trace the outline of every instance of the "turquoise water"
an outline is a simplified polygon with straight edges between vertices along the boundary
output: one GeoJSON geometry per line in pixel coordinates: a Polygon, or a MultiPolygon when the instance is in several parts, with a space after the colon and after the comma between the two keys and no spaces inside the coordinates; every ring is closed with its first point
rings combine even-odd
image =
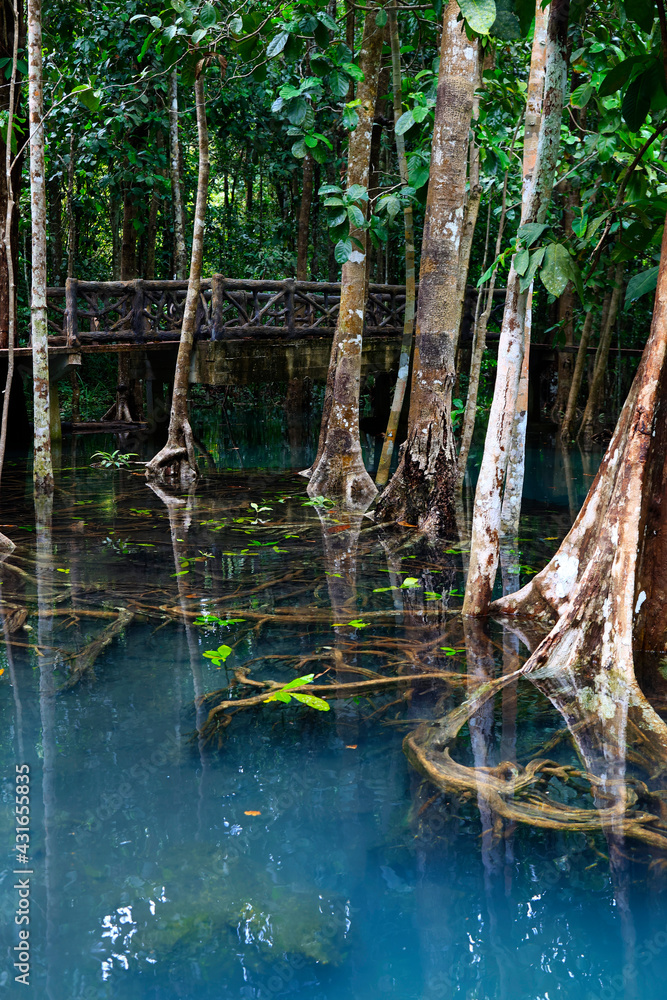
{"type": "MultiPolygon", "coordinates": [[[[229,470],[212,475],[178,505],[169,507],[134,473],[64,469],[59,476],[50,529],[36,526],[31,495],[19,466],[3,479],[0,526],[19,546],[0,566],[6,643],[0,663],[3,795],[0,995],[21,994],[11,962],[18,932],[14,806],[15,766],[30,766],[30,987],[50,1000],[215,1000],[304,996],[318,1000],[478,998],[488,1000],[662,998],[667,964],[667,901],[662,860],[641,845],[609,843],[602,833],[571,833],[505,824],[494,839],[488,807],[437,792],[410,767],[401,740],[422,720],[440,716],[465,698],[465,685],[425,680],[414,686],[345,698],[325,713],[293,703],[260,704],[240,711],[208,743],[196,737],[208,709],[195,707],[196,696],[226,688],[241,667],[255,680],[287,681],[310,672],[345,682],[418,670],[466,672],[466,659],[460,615],[464,557],[455,543],[435,547],[305,506],[305,481],[292,472],[229,470]],[[134,615],[72,688],[69,654],[85,648],[115,622],[120,608],[134,615]],[[202,654],[222,646],[230,648],[218,662],[202,654]]],[[[455,743],[456,759],[469,764],[530,760],[565,723],[533,685],[523,681],[488,704],[455,743]]],[[[555,551],[569,524],[568,490],[538,492],[536,481],[559,486],[558,465],[549,457],[530,455],[529,494],[520,541],[522,582],[555,551]]],[[[490,623],[485,677],[507,670],[508,645],[499,623],[490,623]]],[[[567,734],[548,755],[562,763],[577,763],[567,734]]],[[[582,496],[582,466],[575,470],[575,496],[582,496]]],[[[590,809],[593,800],[584,788],[576,802],[590,809]]]]}

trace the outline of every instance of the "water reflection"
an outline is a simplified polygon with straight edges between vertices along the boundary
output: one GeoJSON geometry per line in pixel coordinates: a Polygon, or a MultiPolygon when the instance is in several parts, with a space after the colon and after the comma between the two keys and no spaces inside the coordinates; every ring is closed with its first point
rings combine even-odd
{"type": "MultiPolygon", "coordinates": [[[[52,516],[37,516],[19,475],[3,489],[2,518],[19,548],[0,564],[5,672],[0,679],[5,785],[4,843],[12,845],[11,777],[17,759],[32,764],[35,885],[33,985],[52,1000],[315,997],[350,1000],[363,996],[426,1000],[455,996],[513,998],[661,997],[666,910],[657,855],[643,844],[620,839],[614,795],[627,786],[621,733],[606,757],[569,716],[568,690],[519,679],[518,671],[535,636],[461,622],[463,546],[454,539],[438,549],[417,536],[378,529],[372,522],[305,505],[305,481],[289,474],[230,472],[176,496],[149,490],[139,475],[81,470],[62,471],[52,516]],[[566,806],[608,810],[605,828],[568,832],[515,823],[502,815],[484,777],[505,780],[539,756],[601,776],[595,787],[551,774],[547,795],[566,806]],[[258,703],[236,714],[217,740],[202,741],[206,712],[221,696],[202,702],[199,695],[223,690],[233,702],[254,689],[238,682],[242,672],[255,685],[323,672],[317,683],[398,680],[333,702],[327,714],[292,705],[258,703]],[[439,789],[410,767],[400,744],[416,727],[444,717],[478,692],[480,701],[451,743],[451,760],[475,776],[467,795],[439,789]],[[70,653],[87,651],[119,618],[119,607],[130,615],[97,654],[92,669],[75,677],[70,653]],[[220,664],[202,654],[225,645],[231,651],[220,664]]],[[[551,554],[567,526],[567,511],[529,505],[511,572],[522,577],[551,554]]],[[[7,956],[14,942],[12,877],[5,863],[2,945],[7,956]]],[[[13,989],[9,962],[0,981],[0,989],[13,989]]],[[[659,777],[650,794],[661,796],[659,777]]]]}

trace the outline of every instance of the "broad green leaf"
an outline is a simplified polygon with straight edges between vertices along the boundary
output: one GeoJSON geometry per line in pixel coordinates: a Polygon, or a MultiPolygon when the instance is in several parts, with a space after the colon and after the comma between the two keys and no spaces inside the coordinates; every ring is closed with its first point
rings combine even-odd
{"type": "Polygon", "coordinates": [[[416,105],[412,110],[412,114],[414,119],[417,124],[423,122],[430,112],[431,108],[424,105],[416,105]]]}
{"type": "Polygon", "coordinates": [[[291,700],[291,695],[284,692],[284,689],[282,689],[263,700],[266,702],[278,701],[289,704],[291,700]]]}
{"type": "Polygon", "coordinates": [[[307,100],[300,96],[295,98],[290,99],[285,106],[285,112],[289,121],[294,125],[298,125],[304,122],[308,108],[307,100]]]}
{"type": "Polygon", "coordinates": [[[280,54],[284,49],[290,37],[289,32],[283,31],[277,34],[272,40],[267,48],[267,52],[266,53],[268,58],[272,58],[280,54]]]}
{"type": "Polygon", "coordinates": [[[332,32],[336,33],[338,29],[336,22],[327,12],[321,11],[315,15],[318,20],[327,28],[332,32]]]}
{"type": "Polygon", "coordinates": [[[350,85],[349,82],[349,77],[338,71],[334,70],[325,77],[325,82],[327,83],[334,95],[342,98],[346,96],[350,85]]]}
{"type": "Polygon", "coordinates": [[[348,198],[352,201],[368,201],[368,194],[367,190],[364,186],[357,184],[353,184],[346,192],[348,198]]]}
{"type": "Polygon", "coordinates": [[[358,228],[363,227],[366,221],[364,215],[357,205],[352,205],[348,207],[348,216],[351,223],[358,228]]]}
{"type": "Polygon", "coordinates": [[[303,140],[305,144],[308,148],[312,149],[316,147],[318,142],[317,138],[313,135],[306,135],[303,140]]]}
{"type": "Polygon", "coordinates": [[[333,229],[339,226],[343,223],[347,221],[347,213],[344,207],[340,212],[330,216],[327,219],[327,224],[329,228],[333,229]]]}
{"type": "Polygon", "coordinates": [[[548,227],[548,224],[533,223],[529,223],[520,227],[518,232],[518,236],[524,246],[531,247],[540,237],[548,227]]]}
{"type": "Polygon", "coordinates": [[[410,110],[402,114],[396,123],[395,128],[395,132],[397,135],[401,135],[408,131],[415,123],[413,112],[410,110]]]}
{"type": "Polygon", "coordinates": [[[296,158],[304,158],[307,154],[307,150],[304,139],[300,139],[293,144],[291,148],[292,155],[296,158]]]}
{"type": "Polygon", "coordinates": [[[645,61],[645,57],[641,56],[633,56],[624,60],[612,69],[605,77],[598,89],[598,93],[600,97],[605,97],[617,92],[626,82],[629,78],[634,68],[637,64],[645,61]]]}
{"type": "Polygon", "coordinates": [[[340,66],[347,74],[355,80],[360,81],[364,81],[364,73],[355,63],[345,62],[340,66]]]}
{"type": "Polygon", "coordinates": [[[657,15],[655,0],[623,0],[623,4],[627,17],[631,20],[636,22],[644,32],[650,33],[652,29],[654,21],[657,15]]]}
{"type": "Polygon", "coordinates": [[[388,18],[387,13],[384,9],[380,9],[376,15],[376,27],[384,27],[387,23],[388,18]]]}
{"type": "Polygon", "coordinates": [[[332,194],[343,194],[343,189],[337,185],[327,184],[323,184],[318,190],[318,195],[321,196],[332,194]]]}
{"type": "Polygon", "coordinates": [[[285,684],[281,690],[288,690],[311,683],[314,679],[314,674],[310,674],[301,676],[285,684]]]}
{"type": "Polygon", "coordinates": [[[344,127],[352,131],[356,128],[359,122],[359,117],[355,110],[348,108],[346,108],[343,113],[342,120],[344,127]]]}
{"type": "Polygon", "coordinates": [[[546,247],[541,247],[532,253],[529,266],[525,274],[520,281],[520,290],[522,293],[527,291],[533,281],[538,268],[541,264],[545,255],[546,247]]]}
{"type": "Polygon", "coordinates": [[[217,13],[215,8],[212,4],[208,3],[204,5],[201,11],[199,19],[202,26],[207,29],[213,26],[217,23],[217,13]]]}
{"type": "Polygon", "coordinates": [[[150,23],[154,29],[160,29],[162,26],[162,19],[158,16],[151,16],[149,19],[150,23]]]}
{"type": "Polygon", "coordinates": [[[197,28],[193,33],[191,37],[193,45],[198,45],[201,40],[205,37],[206,33],[206,28],[197,28]]]}
{"type": "Polygon", "coordinates": [[[330,707],[329,703],[323,699],[313,695],[301,693],[295,693],[291,696],[299,702],[319,711],[329,711],[330,707]]]}
{"type": "Polygon", "coordinates": [[[650,109],[651,97],[650,86],[646,86],[647,80],[647,74],[643,73],[630,83],[623,97],[622,104],[622,115],[629,129],[635,132],[639,130],[644,123],[650,109]]]}
{"type": "Polygon", "coordinates": [[[352,253],[352,245],[350,239],[340,240],[336,245],[334,251],[334,256],[336,261],[341,264],[345,263],[349,258],[352,253]]]}
{"type": "Polygon", "coordinates": [[[540,277],[548,292],[558,298],[563,292],[572,276],[571,259],[567,249],[561,244],[549,244],[546,248],[543,266],[540,272],[540,277]]]}
{"type": "Polygon", "coordinates": [[[530,251],[529,251],[527,247],[514,256],[514,267],[516,272],[521,276],[525,275],[529,265],[530,259],[530,251]]]}
{"type": "Polygon", "coordinates": [[[653,291],[657,285],[659,265],[651,268],[633,276],[629,281],[627,287],[624,308],[627,309],[635,301],[642,296],[653,291]]]}
{"type": "Polygon", "coordinates": [[[408,589],[413,588],[421,586],[420,585],[418,578],[412,577],[406,577],[403,581],[401,585],[401,589],[408,589]]]}
{"type": "Polygon", "coordinates": [[[459,6],[462,14],[469,26],[478,34],[483,35],[488,34],[496,19],[496,5],[495,0],[459,0],[459,6]]]}
{"type": "Polygon", "coordinates": [[[589,83],[585,83],[576,88],[571,94],[570,99],[570,104],[576,108],[585,108],[595,91],[594,87],[589,83]]]}

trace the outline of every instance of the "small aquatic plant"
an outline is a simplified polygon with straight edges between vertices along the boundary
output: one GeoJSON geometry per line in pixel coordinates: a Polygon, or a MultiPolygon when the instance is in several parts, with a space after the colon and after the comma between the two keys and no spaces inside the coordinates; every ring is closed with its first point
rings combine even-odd
{"type": "Polygon", "coordinates": [[[292,698],[299,702],[304,704],[319,711],[330,711],[330,706],[327,701],[316,696],[293,691],[293,689],[311,683],[314,679],[314,674],[308,674],[295,679],[276,691],[268,697],[264,699],[264,703],[269,702],[278,701],[289,704],[292,698]]]}
{"type": "Polygon", "coordinates": [[[112,452],[97,451],[92,457],[91,466],[101,468],[125,468],[129,467],[131,459],[138,457],[136,453],[121,453],[119,449],[112,452]],[[100,459],[96,462],[93,460],[100,459]]]}

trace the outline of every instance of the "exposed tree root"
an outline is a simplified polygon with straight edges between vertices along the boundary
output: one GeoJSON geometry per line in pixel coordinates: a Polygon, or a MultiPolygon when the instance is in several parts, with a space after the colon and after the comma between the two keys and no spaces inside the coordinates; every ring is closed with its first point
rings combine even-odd
{"type": "Polygon", "coordinates": [[[133,613],[126,609],[120,609],[115,621],[104,629],[100,635],[72,658],[69,667],[69,679],[61,686],[60,691],[69,689],[76,685],[86,674],[93,675],[93,666],[98,656],[123,630],[134,617],[133,613]]]}
{"type": "Polygon", "coordinates": [[[169,483],[177,482],[183,485],[188,485],[197,478],[197,468],[194,439],[189,421],[186,417],[182,417],[178,426],[170,428],[169,439],[167,443],[146,466],[146,478],[151,481],[169,483]]]}

